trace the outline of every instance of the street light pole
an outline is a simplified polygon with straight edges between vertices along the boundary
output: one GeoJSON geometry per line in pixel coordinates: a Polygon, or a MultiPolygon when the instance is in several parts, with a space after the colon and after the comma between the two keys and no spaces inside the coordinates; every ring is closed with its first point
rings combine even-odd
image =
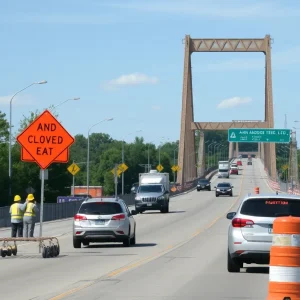
{"type": "MultiPolygon", "coordinates": [[[[123,137],[122,140],[122,164],[126,163],[125,162],[124,155],[124,138],[126,137],[123,137]]],[[[122,195],[124,195],[124,172],[122,172],[122,195]]],[[[137,130],[137,131],[127,134],[130,135],[136,132],[140,132],[143,130],[137,130]]]]}
{"type": "MultiPolygon", "coordinates": [[[[213,141],[212,143],[208,145],[208,155],[210,152],[210,148],[209,150],[210,146],[211,146],[215,144],[217,142],[213,141]]],[[[212,162],[212,158],[211,160],[209,156],[208,158],[208,169],[211,167],[210,162],[212,162]]]]}
{"type": "Polygon", "coordinates": [[[107,119],[103,119],[103,120],[96,123],[89,128],[88,133],[88,137],[87,154],[87,195],[89,195],[89,171],[90,155],[90,142],[89,138],[90,134],[90,130],[95,126],[103,122],[107,121],[111,121],[115,118],[105,118],[107,119]]]}
{"type": "Polygon", "coordinates": [[[10,100],[9,115],[9,156],[9,195],[11,198],[12,192],[11,188],[12,186],[12,153],[11,155],[12,149],[12,102],[15,96],[21,92],[34,85],[39,84],[45,84],[48,82],[45,80],[39,82],[35,82],[20,90],[14,94],[10,100]]]}
{"type": "Polygon", "coordinates": [[[80,100],[80,97],[74,97],[76,98],[71,98],[64,101],[52,107],[52,109],[54,109],[63,104],[67,102],[68,101],[72,100],[75,101],[80,100]]]}

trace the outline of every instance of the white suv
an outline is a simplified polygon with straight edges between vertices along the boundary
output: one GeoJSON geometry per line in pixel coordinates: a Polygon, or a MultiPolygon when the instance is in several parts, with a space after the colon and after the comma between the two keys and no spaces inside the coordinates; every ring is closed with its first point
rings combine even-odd
{"type": "Polygon", "coordinates": [[[270,254],[270,250],[272,242],[273,223],[276,217],[289,215],[298,216],[300,217],[300,197],[289,195],[279,195],[270,194],[266,195],[249,195],[243,199],[237,211],[228,213],[226,218],[231,220],[228,232],[228,252],[227,267],[229,272],[240,272],[240,268],[243,268],[243,263],[252,264],[250,263],[261,264],[269,264],[270,254]]]}
{"type": "Polygon", "coordinates": [[[91,198],[83,202],[80,207],[78,213],[74,216],[73,229],[73,244],[74,248],[81,248],[81,244],[87,247],[90,243],[109,242],[122,242],[124,246],[128,247],[136,243],[136,223],[133,217],[136,213],[133,209],[131,213],[123,200],[118,198],[91,198]]]}

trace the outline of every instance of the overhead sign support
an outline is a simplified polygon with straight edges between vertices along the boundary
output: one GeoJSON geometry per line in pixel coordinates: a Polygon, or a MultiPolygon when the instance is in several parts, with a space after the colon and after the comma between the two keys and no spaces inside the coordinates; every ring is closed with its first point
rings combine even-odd
{"type": "Polygon", "coordinates": [[[33,121],[22,133],[17,136],[17,140],[22,147],[21,152],[21,161],[35,162],[41,167],[41,196],[40,219],[40,237],[42,237],[43,213],[44,191],[45,170],[53,163],[64,163],[68,162],[69,156],[69,147],[74,143],[74,139],[65,129],[57,119],[53,116],[49,110],[45,110],[42,114],[33,121]]]}

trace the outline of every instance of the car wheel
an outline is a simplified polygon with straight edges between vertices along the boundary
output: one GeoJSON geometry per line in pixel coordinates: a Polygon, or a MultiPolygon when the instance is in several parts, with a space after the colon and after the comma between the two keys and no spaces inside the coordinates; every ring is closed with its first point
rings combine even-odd
{"type": "Polygon", "coordinates": [[[168,202],[167,206],[163,207],[160,211],[162,212],[160,213],[168,213],[169,211],[169,204],[168,202]]]}
{"type": "Polygon", "coordinates": [[[219,194],[216,194],[216,197],[219,197],[219,194]]]}
{"type": "Polygon", "coordinates": [[[230,196],[232,197],[233,195],[231,192],[230,196]]]}
{"type": "Polygon", "coordinates": [[[232,273],[236,273],[240,272],[240,266],[241,268],[240,264],[239,264],[233,259],[232,259],[230,255],[229,250],[228,250],[227,267],[228,272],[232,273]]]}
{"type": "Polygon", "coordinates": [[[134,236],[130,239],[130,243],[131,245],[135,245],[136,243],[136,234],[134,230],[134,236]]]}
{"type": "Polygon", "coordinates": [[[211,191],[211,188],[207,189],[210,191],[211,191]]]}
{"type": "Polygon", "coordinates": [[[131,242],[130,233],[130,226],[129,228],[129,233],[125,240],[123,242],[123,246],[126,247],[130,247],[131,242]]]}
{"type": "Polygon", "coordinates": [[[73,238],[73,247],[76,248],[81,248],[81,241],[77,239],[73,238]]]}
{"type": "Polygon", "coordinates": [[[85,246],[89,246],[90,243],[85,241],[81,243],[85,246]]]}

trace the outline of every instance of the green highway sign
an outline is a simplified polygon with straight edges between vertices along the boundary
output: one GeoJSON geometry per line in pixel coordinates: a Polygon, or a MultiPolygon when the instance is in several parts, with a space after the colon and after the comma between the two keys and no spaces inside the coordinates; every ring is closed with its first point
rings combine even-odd
{"type": "Polygon", "coordinates": [[[262,128],[254,128],[250,129],[240,128],[230,128],[232,129],[228,129],[228,141],[231,142],[253,142],[276,143],[288,143],[290,142],[290,138],[291,130],[289,129],[284,129],[262,128]]]}

